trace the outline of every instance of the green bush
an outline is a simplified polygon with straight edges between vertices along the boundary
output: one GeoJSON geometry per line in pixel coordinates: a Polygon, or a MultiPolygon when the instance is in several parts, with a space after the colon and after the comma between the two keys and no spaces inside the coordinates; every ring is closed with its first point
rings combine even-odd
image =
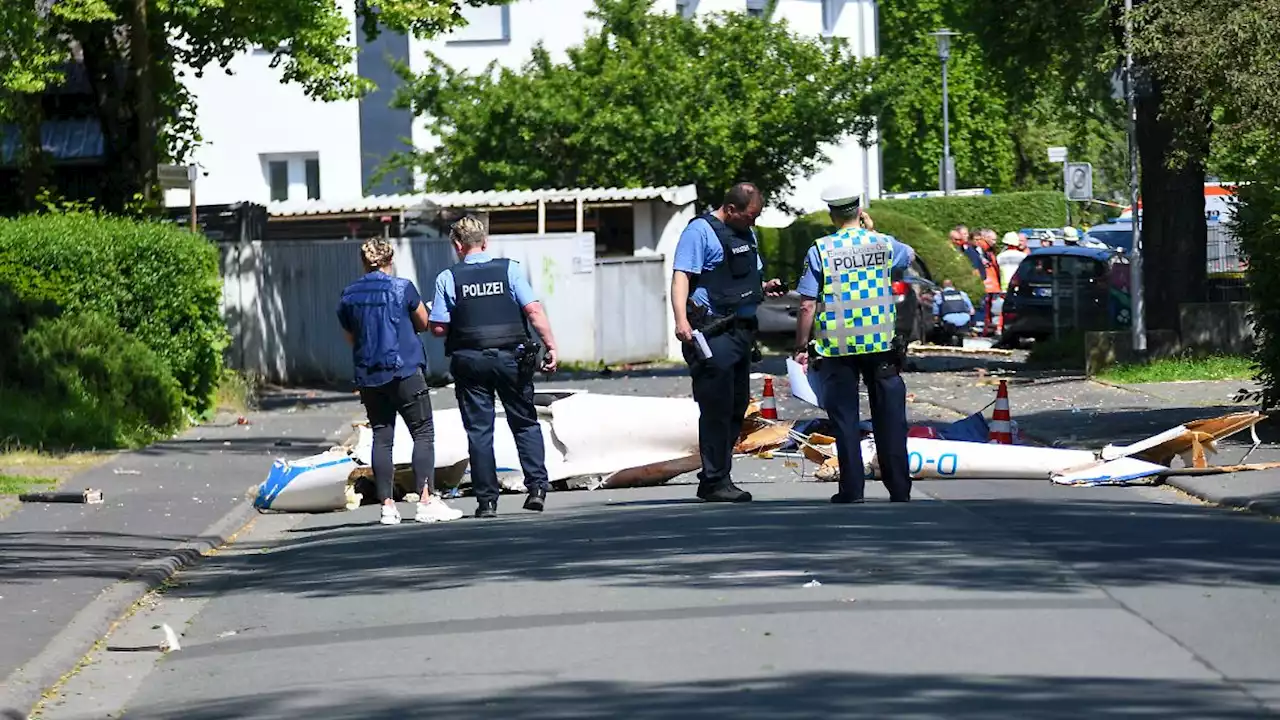
{"type": "Polygon", "coordinates": [[[30,447],[55,448],[88,447],[124,447],[142,444],[177,430],[184,422],[183,396],[166,363],[142,342],[127,335],[110,317],[97,313],[82,313],[41,320],[23,337],[2,398],[5,409],[0,412],[0,432],[8,442],[30,447]]]}
{"type": "MultiPolygon", "coordinates": [[[[966,258],[952,247],[945,234],[932,230],[914,219],[893,211],[875,209],[870,212],[877,231],[885,232],[914,249],[936,283],[949,277],[957,286],[976,298],[983,293],[982,284],[966,258]]],[[[769,276],[783,277],[792,287],[803,269],[805,255],[815,239],[835,231],[825,210],[798,218],[787,228],[757,228],[769,276]]]]}
{"type": "Polygon", "coordinates": [[[1280,405],[1280,170],[1273,164],[1261,164],[1261,173],[1272,175],[1253,183],[1241,185],[1237,191],[1238,203],[1230,228],[1240,240],[1242,251],[1249,263],[1248,280],[1252,305],[1250,317],[1253,323],[1256,345],[1254,359],[1258,367],[1258,378],[1263,388],[1262,403],[1267,410],[1280,405]]]}
{"type": "Polygon", "coordinates": [[[917,219],[927,227],[945,234],[957,225],[964,224],[972,230],[990,228],[1000,233],[1032,227],[1062,227],[1066,220],[1066,201],[1061,192],[1041,191],[972,196],[934,197],[898,200],[876,200],[871,203],[871,215],[876,218],[876,211],[888,210],[917,219]]]}
{"type": "Polygon", "coordinates": [[[16,219],[0,219],[0,285],[7,285],[20,300],[28,303],[53,302],[70,314],[97,311],[151,349],[168,367],[182,390],[184,405],[199,416],[210,410],[220,375],[222,350],[227,345],[227,333],[219,308],[221,285],[216,248],[203,238],[169,224],[128,220],[81,213],[24,216],[16,219]]]}

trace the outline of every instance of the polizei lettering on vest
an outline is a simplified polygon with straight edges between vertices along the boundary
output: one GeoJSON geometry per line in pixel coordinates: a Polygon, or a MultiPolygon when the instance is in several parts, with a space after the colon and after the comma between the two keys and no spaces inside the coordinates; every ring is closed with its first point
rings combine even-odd
{"type": "Polygon", "coordinates": [[[846,272],[863,268],[887,266],[890,262],[889,249],[886,244],[877,243],[836,249],[831,252],[832,269],[837,272],[846,272]]]}
{"type": "Polygon", "coordinates": [[[463,297],[482,297],[502,294],[506,292],[505,282],[486,282],[484,283],[476,283],[464,284],[461,286],[463,297]]]}
{"type": "Polygon", "coordinates": [[[750,245],[742,245],[732,248],[731,252],[736,255],[744,253],[749,252],[753,249],[750,245]]]}

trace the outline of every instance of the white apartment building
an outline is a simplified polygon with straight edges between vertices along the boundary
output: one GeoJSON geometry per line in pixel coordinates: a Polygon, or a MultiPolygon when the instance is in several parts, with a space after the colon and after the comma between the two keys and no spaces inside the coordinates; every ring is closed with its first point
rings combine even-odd
{"type": "MultiPolygon", "coordinates": [[[[399,82],[386,58],[406,59],[415,71],[424,68],[428,50],[455,68],[479,73],[491,62],[515,68],[527,60],[535,43],[541,42],[557,60],[595,28],[587,16],[592,0],[515,0],[508,5],[465,9],[469,25],[426,42],[386,33],[370,44],[356,33],[359,53],[353,70],[379,84],[379,90],[360,100],[326,103],[309,99],[298,86],[280,83],[280,71],[270,67],[271,53],[262,49],[239,56],[229,66],[230,74],[214,68],[199,78],[188,72],[188,86],[198,103],[197,120],[203,143],[190,159],[201,166],[197,200],[203,205],[247,201],[282,207],[318,200],[337,203],[405,190],[391,181],[373,182],[374,171],[389,154],[405,149],[405,137],[418,147],[430,147],[434,138],[406,111],[390,109],[389,102],[399,82]]],[[[786,20],[794,30],[816,37],[844,37],[862,58],[877,53],[877,8],[875,0],[774,0],[771,20],[786,20]]],[[[826,150],[832,162],[812,177],[797,179],[791,203],[805,210],[818,209],[821,189],[838,180],[858,184],[871,199],[880,195],[881,179],[878,147],[863,148],[853,137],[826,150]]],[[[657,0],[655,11],[694,15],[730,11],[764,14],[770,0],[657,0]]],[[[176,206],[187,203],[186,191],[170,191],[168,201],[176,206]]],[[[787,224],[775,213],[766,213],[761,224],[787,224]]],[[[353,0],[339,0],[354,23],[353,0]]]]}

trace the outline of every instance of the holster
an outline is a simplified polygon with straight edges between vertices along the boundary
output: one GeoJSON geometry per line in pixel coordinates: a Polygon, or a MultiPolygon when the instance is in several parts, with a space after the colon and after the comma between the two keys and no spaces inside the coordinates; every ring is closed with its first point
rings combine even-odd
{"type": "Polygon", "coordinates": [[[541,365],[545,347],[541,344],[533,341],[529,341],[517,346],[515,352],[518,373],[522,381],[531,380],[541,365]]]}

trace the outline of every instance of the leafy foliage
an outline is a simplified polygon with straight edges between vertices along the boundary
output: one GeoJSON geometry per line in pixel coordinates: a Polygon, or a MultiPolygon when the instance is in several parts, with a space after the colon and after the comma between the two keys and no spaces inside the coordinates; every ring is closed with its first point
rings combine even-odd
{"type": "Polygon", "coordinates": [[[182,389],[185,406],[197,414],[209,411],[221,368],[221,353],[227,342],[227,333],[219,308],[221,283],[216,249],[201,237],[160,222],[139,222],[80,213],[30,216],[0,221],[0,286],[6,286],[22,303],[53,303],[71,315],[93,311],[112,319],[118,326],[150,348],[168,367],[182,389]]]}
{"type": "Polygon", "coordinates": [[[1061,227],[1066,217],[1066,204],[1064,196],[1059,192],[1037,192],[1009,193],[969,197],[965,196],[939,197],[898,200],[881,200],[872,202],[872,209],[878,214],[886,210],[915,218],[930,229],[946,234],[957,225],[964,224],[971,229],[990,228],[1001,234],[1008,231],[1031,227],[1061,227]]]}
{"type": "MultiPolygon", "coordinates": [[[[956,286],[973,294],[981,294],[982,286],[968,261],[950,245],[945,234],[929,228],[915,219],[892,210],[874,209],[872,213],[876,230],[890,235],[913,248],[936,282],[946,278],[954,279],[956,286]]],[[[794,282],[803,271],[805,254],[816,239],[829,234],[835,230],[827,213],[823,211],[809,214],[798,218],[785,228],[757,228],[762,253],[770,273],[794,282]]]]}
{"type": "Polygon", "coordinates": [[[90,312],[39,321],[22,339],[12,376],[0,379],[0,394],[7,408],[0,412],[0,435],[22,446],[46,448],[125,447],[148,442],[178,429],[184,421],[183,395],[164,361],[140,341],[128,336],[111,317],[90,312]]]}
{"type": "MultiPolygon", "coordinates": [[[[63,64],[77,53],[98,100],[98,116],[107,140],[106,164],[112,175],[102,188],[101,206],[116,212],[136,208],[137,199],[152,196],[156,160],[181,160],[199,138],[195,122],[195,100],[181,83],[184,74],[226,69],[231,60],[251,47],[276,48],[273,60],[284,81],[300,84],[309,96],[324,100],[355,98],[372,89],[372,82],[357,75],[349,3],[338,0],[131,0],[59,0],[53,3],[7,2],[0,4],[0,54],[6,61],[0,72],[0,97],[16,98],[41,92],[61,81],[63,64]]],[[[354,1],[356,24],[370,38],[387,29],[427,38],[464,23],[461,7],[503,3],[507,0],[382,0],[377,3],[354,1]]]]}
{"type": "MultiPolygon", "coordinates": [[[[1007,56],[986,52],[989,33],[1004,32],[1004,20],[991,21],[987,0],[900,0],[881,4],[882,61],[877,72],[874,97],[884,155],[885,186],[893,192],[937,187],[939,162],[943,154],[941,73],[933,39],[927,35],[942,26],[957,27],[964,32],[953,40],[948,70],[952,151],[960,187],[987,187],[997,191],[1062,188],[1061,167],[1047,159],[1047,147],[1066,146],[1074,159],[1087,160],[1095,166],[1095,196],[1102,198],[1122,196],[1127,178],[1122,104],[1108,97],[1107,73],[1096,67],[1077,66],[1068,97],[1063,96],[1053,67],[1004,65],[1007,56]]],[[[996,40],[1016,53],[1034,53],[1035,46],[1018,46],[1003,35],[996,40]]],[[[1021,18],[1021,5],[1001,4],[1000,12],[1021,18]]],[[[1029,28],[1014,28],[1014,32],[1028,32],[1029,28]]]]}
{"type": "Polygon", "coordinates": [[[540,46],[520,70],[489,68],[477,75],[454,71],[438,61],[424,72],[412,76],[398,102],[424,119],[440,144],[401,158],[399,164],[413,166],[432,189],[461,190],[697,183],[701,201],[713,202],[733,183],[747,179],[759,185],[773,203],[790,189],[790,177],[813,171],[822,159],[822,145],[870,129],[862,107],[870,69],[845,47],[797,37],[783,23],[767,23],[738,12],[693,20],[651,11],[653,0],[598,0],[592,15],[602,26],[558,64],[540,46]]]}

